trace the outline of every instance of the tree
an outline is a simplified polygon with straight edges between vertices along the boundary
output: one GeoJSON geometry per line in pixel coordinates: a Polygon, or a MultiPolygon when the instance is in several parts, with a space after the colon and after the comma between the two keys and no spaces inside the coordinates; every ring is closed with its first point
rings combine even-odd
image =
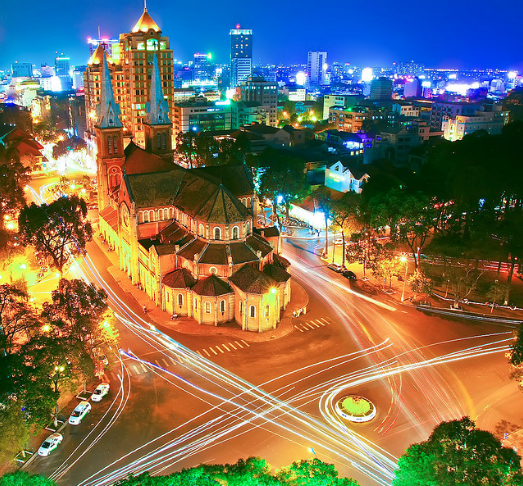
{"type": "Polygon", "coordinates": [[[189,168],[193,168],[193,160],[196,152],[195,141],[196,133],[192,130],[185,132],[179,132],[177,136],[176,145],[176,152],[184,157],[188,164],[189,168]]]}
{"type": "Polygon", "coordinates": [[[515,333],[515,341],[511,347],[511,352],[510,363],[515,366],[519,366],[523,365],[523,322],[519,327],[515,333]]]}
{"type": "MultiPolygon", "coordinates": [[[[0,410],[0,429],[2,432],[0,435],[0,462],[4,464],[12,460],[15,455],[23,448],[30,436],[30,428],[25,419],[24,413],[19,405],[16,401],[10,400],[1,403],[0,410]]],[[[0,478],[0,485],[3,485],[2,478],[0,478]]]]}
{"type": "Polygon", "coordinates": [[[20,235],[23,242],[33,245],[36,250],[51,258],[54,267],[61,273],[68,261],[84,254],[86,243],[91,240],[93,232],[91,225],[86,219],[87,213],[87,207],[85,201],[75,196],[61,198],[49,204],[43,204],[39,206],[33,203],[29,206],[25,206],[20,213],[19,220],[20,235]]]}
{"type": "Polygon", "coordinates": [[[424,271],[419,268],[415,270],[414,274],[409,277],[408,282],[411,287],[412,291],[416,293],[424,296],[425,303],[427,296],[431,294],[433,287],[433,283],[431,279],[426,275],[424,271]]]}
{"type": "Polygon", "coordinates": [[[305,460],[293,462],[290,466],[281,469],[277,476],[282,483],[297,486],[315,485],[320,486],[333,486],[337,485],[358,486],[357,482],[338,477],[338,472],[332,464],[325,463],[316,458],[311,460],[305,460]]]}
{"type": "Polygon", "coordinates": [[[19,211],[26,203],[25,198],[24,187],[30,180],[29,169],[23,166],[19,159],[17,149],[6,149],[4,145],[0,144],[0,229],[4,229],[4,226],[7,219],[13,219],[19,211]]]}
{"type": "Polygon", "coordinates": [[[98,290],[93,284],[89,284],[77,279],[73,280],[61,279],[57,289],[52,292],[52,302],[43,304],[42,316],[51,328],[49,334],[59,336],[66,354],[62,360],[57,358],[48,364],[48,369],[51,374],[55,366],[63,366],[64,359],[73,370],[81,373],[86,381],[87,377],[94,373],[94,362],[97,357],[97,351],[103,346],[109,346],[118,347],[118,334],[111,330],[114,325],[107,313],[108,309],[106,292],[102,289],[98,290]]]}
{"type": "Polygon", "coordinates": [[[15,472],[6,474],[0,478],[0,486],[56,486],[55,482],[41,475],[32,475],[24,471],[17,471],[15,472]]]}
{"type": "Polygon", "coordinates": [[[477,429],[475,423],[469,417],[465,417],[460,420],[440,423],[435,429],[427,441],[410,446],[399,460],[398,468],[392,486],[425,486],[429,485],[448,486],[461,484],[471,486],[478,486],[486,484],[499,486],[508,485],[514,486],[523,484],[523,475],[520,463],[521,459],[513,449],[502,447],[501,443],[490,432],[477,429]]]}
{"type": "Polygon", "coordinates": [[[342,265],[345,266],[345,261],[346,253],[345,249],[346,235],[350,237],[352,234],[361,229],[361,213],[360,209],[361,197],[359,194],[352,192],[346,192],[341,199],[332,201],[332,226],[339,228],[342,234],[343,246],[343,258],[342,265]]]}
{"type": "MultiPolygon", "coordinates": [[[[487,301],[497,304],[502,304],[505,298],[507,291],[507,284],[502,283],[497,280],[496,279],[492,285],[489,288],[486,294],[487,301]]],[[[491,313],[493,310],[494,306],[491,306],[491,313]]]]}
{"type": "Polygon", "coordinates": [[[382,249],[378,253],[373,265],[373,275],[383,279],[383,288],[384,290],[387,279],[389,282],[389,289],[392,289],[392,277],[396,276],[400,273],[402,266],[401,261],[388,250],[382,249]]]}
{"type": "Polygon", "coordinates": [[[454,307],[457,308],[461,300],[469,296],[469,295],[476,287],[477,283],[483,272],[471,267],[458,267],[454,266],[447,269],[446,275],[449,284],[454,296],[454,307]]]}

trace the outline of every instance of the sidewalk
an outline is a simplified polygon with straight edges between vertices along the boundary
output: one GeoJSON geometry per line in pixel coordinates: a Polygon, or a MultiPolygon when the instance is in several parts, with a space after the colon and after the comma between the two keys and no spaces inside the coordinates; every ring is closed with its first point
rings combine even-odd
{"type": "Polygon", "coordinates": [[[175,320],[171,320],[171,315],[155,305],[145,292],[133,285],[125,272],[121,271],[118,264],[118,256],[115,251],[107,252],[107,245],[103,243],[96,232],[94,239],[99,247],[105,254],[112,264],[107,270],[113,277],[123,291],[132,295],[141,308],[146,307],[147,313],[143,317],[157,325],[183,334],[208,336],[223,335],[251,342],[264,342],[284,337],[293,331],[292,317],[293,313],[306,307],[309,301],[308,294],[297,282],[291,279],[291,301],[283,312],[282,317],[275,330],[258,333],[242,331],[240,326],[233,321],[219,326],[199,325],[194,318],[180,316],[175,320]]]}

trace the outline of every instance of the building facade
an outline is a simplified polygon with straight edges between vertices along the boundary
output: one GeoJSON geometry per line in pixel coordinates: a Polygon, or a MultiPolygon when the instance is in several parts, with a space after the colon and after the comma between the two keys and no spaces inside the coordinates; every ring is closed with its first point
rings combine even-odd
{"type": "Polygon", "coordinates": [[[323,51],[309,51],[308,54],[307,68],[307,72],[309,84],[314,86],[327,84],[327,52],[323,51]]]}
{"type": "Polygon", "coordinates": [[[452,141],[461,140],[465,136],[480,130],[484,130],[491,135],[498,135],[502,133],[503,126],[508,122],[508,112],[497,111],[499,112],[478,112],[473,116],[468,116],[458,115],[453,118],[447,116],[443,119],[442,124],[443,137],[447,140],[452,141]]]}
{"type": "Polygon", "coordinates": [[[147,293],[152,302],[170,314],[194,318],[199,324],[216,326],[233,320],[245,331],[262,332],[276,328],[283,310],[290,300],[290,275],[287,271],[288,265],[266,238],[254,232],[256,200],[250,173],[244,165],[210,167],[186,170],[168,160],[165,133],[171,130],[167,103],[163,96],[159,60],[156,54],[153,59],[151,87],[144,125],[146,151],[132,141],[124,148],[124,126],[120,119],[120,108],[115,99],[105,56],[102,61],[100,96],[95,127],[97,146],[97,179],[99,199],[99,226],[103,239],[118,256],[120,269],[126,273],[133,283],[147,293]]]}
{"type": "Polygon", "coordinates": [[[250,76],[252,75],[252,46],[252,39],[253,35],[251,29],[241,29],[239,25],[237,28],[230,30],[231,46],[231,51],[230,55],[231,59],[231,87],[233,88],[238,86],[250,76]]]}

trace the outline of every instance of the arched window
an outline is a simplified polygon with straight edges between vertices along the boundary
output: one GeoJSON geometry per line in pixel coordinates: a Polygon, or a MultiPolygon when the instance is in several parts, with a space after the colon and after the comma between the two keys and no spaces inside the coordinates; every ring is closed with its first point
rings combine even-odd
{"type": "Polygon", "coordinates": [[[239,238],[239,230],[237,226],[234,226],[232,229],[232,239],[235,240],[239,238]]]}
{"type": "Polygon", "coordinates": [[[206,301],[205,304],[205,313],[211,313],[211,303],[208,301],[206,301]]]}
{"type": "Polygon", "coordinates": [[[149,215],[150,221],[155,221],[155,213],[152,209],[150,212],[149,210],[149,215]]]}
{"type": "Polygon", "coordinates": [[[251,198],[247,198],[247,207],[250,208],[251,206],[251,198]]]}
{"type": "Polygon", "coordinates": [[[146,222],[144,223],[150,222],[150,220],[149,211],[144,211],[143,214],[143,222],[146,222]]]}
{"type": "Polygon", "coordinates": [[[112,155],[113,151],[112,137],[109,136],[107,139],[108,149],[108,154],[111,155],[112,155]]]}
{"type": "Polygon", "coordinates": [[[256,307],[253,305],[251,305],[249,309],[249,315],[251,318],[255,318],[256,316],[256,307]]]}
{"type": "Polygon", "coordinates": [[[179,293],[178,295],[177,293],[177,303],[179,307],[182,307],[183,305],[183,294],[179,293]]]}
{"type": "Polygon", "coordinates": [[[244,302],[240,301],[239,306],[239,312],[241,316],[243,313],[243,303],[244,302]]]}
{"type": "Polygon", "coordinates": [[[225,312],[226,308],[226,304],[225,300],[221,300],[220,303],[220,312],[223,314],[225,312]]]}
{"type": "Polygon", "coordinates": [[[270,315],[270,305],[266,305],[264,311],[264,317],[268,318],[270,315]]]}
{"type": "Polygon", "coordinates": [[[158,220],[161,221],[164,219],[164,211],[163,209],[159,209],[158,212],[158,220]]]}
{"type": "Polygon", "coordinates": [[[162,149],[165,150],[166,150],[166,133],[163,133],[162,136],[162,149]]]}
{"type": "Polygon", "coordinates": [[[198,234],[203,237],[204,235],[204,226],[203,224],[199,224],[198,234]]]}
{"type": "Polygon", "coordinates": [[[221,238],[221,229],[219,227],[215,227],[214,230],[214,239],[216,240],[220,240],[221,238]]]}

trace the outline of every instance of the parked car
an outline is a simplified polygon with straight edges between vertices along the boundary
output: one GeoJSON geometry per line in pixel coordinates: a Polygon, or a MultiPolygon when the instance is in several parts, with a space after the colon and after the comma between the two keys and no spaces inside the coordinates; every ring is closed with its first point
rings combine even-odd
{"type": "Polygon", "coordinates": [[[328,268],[338,273],[342,272],[343,268],[344,267],[340,265],[335,263],[331,263],[327,265],[327,269],[328,268]]]}
{"type": "Polygon", "coordinates": [[[63,436],[59,433],[54,433],[46,438],[38,450],[38,455],[45,457],[49,455],[53,450],[57,448],[59,444],[63,441],[63,436]]]}
{"type": "Polygon", "coordinates": [[[96,388],[93,393],[90,399],[94,402],[98,402],[109,392],[110,386],[108,383],[100,383],[96,388]]]}
{"type": "Polygon", "coordinates": [[[70,425],[79,425],[83,419],[91,410],[91,406],[89,402],[85,401],[81,401],[73,411],[70,416],[69,421],[70,425]]]}
{"type": "Polygon", "coordinates": [[[350,280],[356,280],[357,278],[355,273],[351,271],[346,269],[341,272],[343,276],[350,280]]]}

